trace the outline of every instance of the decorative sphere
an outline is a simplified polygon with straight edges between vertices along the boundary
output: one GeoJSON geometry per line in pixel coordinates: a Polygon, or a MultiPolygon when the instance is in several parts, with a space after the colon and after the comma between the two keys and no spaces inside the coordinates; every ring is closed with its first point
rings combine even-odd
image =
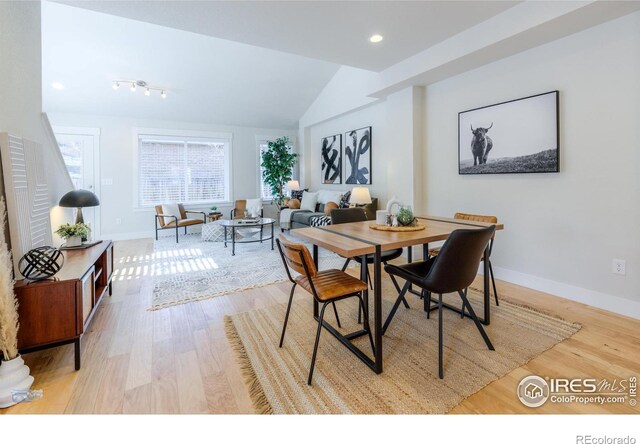
{"type": "Polygon", "coordinates": [[[56,248],[49,246],[43,246],[31,250],[24,255],[20,260],[18,266],[20,272],[24,278],[31,280],[42,280],[54,276],[61,268],[64,263],[64,256],[61,251],[56,248]]]}
{"type": "Polygon", "coordinates": [[[399,224],[403,226],[407,226],[411,224],[414,220],[414,216],[412,210],[407,207],[403,207],[398,211],[397,215],[397,219],[399,224]]]}

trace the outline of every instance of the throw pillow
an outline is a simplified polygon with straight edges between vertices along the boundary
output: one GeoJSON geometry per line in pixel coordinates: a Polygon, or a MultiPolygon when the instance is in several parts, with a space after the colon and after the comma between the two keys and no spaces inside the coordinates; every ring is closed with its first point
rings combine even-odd
{"type": "Polygon", "coordinates": [[[303,194],[306,190],[306,192],[310,191],[307,189],[303,189],[305,190],[297,190],[291,191],[291,198],[293,199],[297,199],[300,201],[302,200],[303,194]]]}
{"type": "Polygon", "coordinates": [[[301,210],[305,210],[315,212],[318,198],[318,194],[316,191],[315,193],[309,192],[305,192],[303,195],[300,208],[301,210]]]}
{"type": "MultiPolygon", "coordinates": [[[[175,216],[180,220],[182,219],[178,204],[163,204],[162,207],[162,212],[164,215],[171,216],[175,216]]],[[[166,218],[165,223],[175,222],[174,221],[174,219],[170,218],[166,218]]]]}
{"type": "Polygon", "coordinates": [[[287,206],[291,209],[299,209],[301,204],[300,200],[293,198],[289,200],[287,206]]]}
{"type": "Polygon", "coordinates": [[[349,208],[349,202],[351,194],[351,191],[346,191],[348,192],[344,193],[339,203],[339,207],[342,208],[349,208]]]}
{"type": "Polygon", "coordinates": [[[342,193],[337,191],[323,190],[319,190],[318,199],[318,203],[325,204],[329,202],[334,202],[338,205],[342,197],[342,193]]]}
{"type": "Polygon", "coordinates": [[[331,201],[327,203],[326,202],[324,209],[325,214],[328,216],[330,216],[333,209],[335,209],[339,208],[337,203],[331,201]]]}
{"type": "Polygon", "coordinates": [[[263,208],[261,198],[256,198],[258,199],[247,199],[246,202],[246,208],[248,212],[250,217],[259,217],[262,209],[263,208]]]}

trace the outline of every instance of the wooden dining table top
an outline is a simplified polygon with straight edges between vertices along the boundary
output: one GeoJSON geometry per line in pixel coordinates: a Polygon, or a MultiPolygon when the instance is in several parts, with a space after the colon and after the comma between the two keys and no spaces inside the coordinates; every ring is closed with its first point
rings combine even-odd
{"type": "Polygon", "coordinates": [[[503,224],[481,222],[434,216],[417,216],[418,221],[426,226],[424,230],[412,231],[381,231],[370,228],[376,221],[355,222],[321,227],[310,227],[291,230],[291,234],[306,240],[318,246],[335,252],[346,257],[351,257],[374,253],[376,245],[380,245],[382,251],[446,240],[453,231],[459,229],[479,229],[494,225],[498,231],[504,228],[503,224]]]}

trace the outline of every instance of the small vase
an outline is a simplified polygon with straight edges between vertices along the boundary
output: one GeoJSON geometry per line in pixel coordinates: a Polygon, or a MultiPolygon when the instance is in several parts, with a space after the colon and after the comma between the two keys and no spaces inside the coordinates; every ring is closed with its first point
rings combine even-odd
{"type": "Polygon", "coordinates": [[[8,361],[2,360],[0,367],[0,408],[6,408],[16,404],[13,395],[14,391],[19,390],[29,390],[35,379],[30,375],[30,371],[29,367],[25,365],[22,358],[19,354],[17,357],[8,361]]]}
{"type": "Polygon", "coordinates": [[[65,245],[68,247],[74,247],[82,245],[82,238],[78,236],[75,236],[68,238],[65,245]]]}

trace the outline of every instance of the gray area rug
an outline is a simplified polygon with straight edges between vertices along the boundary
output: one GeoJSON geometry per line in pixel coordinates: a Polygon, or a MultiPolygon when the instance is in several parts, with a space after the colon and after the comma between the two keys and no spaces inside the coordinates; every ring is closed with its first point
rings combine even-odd
{"type": "MultiPolygon", "coordinates": [[[[153,277],[153,291],[151,311],[170,306],[211,298],[248,289],[260,287],[287,280],[287,275],[276,246],[272,251],[270,241],[259,243],[236,244],[236,255],[232,256],[230,242],[226,249],[223,242],[205,242],[201,240],[200,234],[180,235],[180,241],[177,245],[174,237],[162,238],[154,243],[154,252],[148,260],[150,272],[153,277]]],[[[336,268],[340,269],[344,263],[344,259],[333,253],[320,248],[319,253],[320,269],[336,268]]],[[[298,242],[298,238],[290,237],[298,242]]]]}

